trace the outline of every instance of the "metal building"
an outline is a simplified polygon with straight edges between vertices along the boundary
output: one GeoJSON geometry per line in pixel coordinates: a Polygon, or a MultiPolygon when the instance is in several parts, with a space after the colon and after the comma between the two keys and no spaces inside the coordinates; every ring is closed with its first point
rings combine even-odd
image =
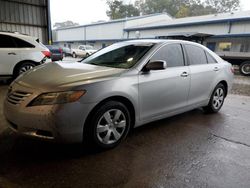
{"type": "MultiPolygon", "coordinates": [[[[106,22],[96,23],[85,25],[77,26],[66,28],[57,29],[56,33],[57,37],[56,41],[61,45],[74,48],[81,44],[90,44],[97,49],[101,48],[105,46],[121,40],[125,40],[129,38],[129,33],[125,31],[126,28],[135,27],[145,24],[150,24],[156,22],[160,20],[169,20],[173,18],[165,13],[162,14],[155,14],[135,17],[115,20],[106,22]]],[[[137,38],[141,37],[138,34],[137,38]]]]}
{"type": "Polygon", "coordinates": [[[0,31],[4,31],[17,32],[37,37],[39,38],[41,42],[47,44],[51,41],[51,37],[50,14],[50,4],[49,0],[0,0],[0,31]]]}
{"type": "Polygon", "coordinates": [[[181,38],[193,36],[193,38],[201,36],[199,37],[203,39],[203,44],[219,54],[221,56],[230,56],[232,55],[241,57],[242,55],[250,57],[250,11],[242,11],[240,12],[226,13],[220,14],[181,18],[174,18],[168,17],[163,14],[153,15],[149,15],[149,17],[141,17],[131,18],[125,22],[124,20],[113,21],[70,28],[61,29],[57,31],[58,41],[61,44],[78,42],[76,43],[92,42],[96,48],[100,48],[100,42],[104,42],[106,37],[110,42],[140,38],[148,39],[151,38],[181,38]],[[90,31],[85,39],[84,31],[89,31],[90,31]]]}

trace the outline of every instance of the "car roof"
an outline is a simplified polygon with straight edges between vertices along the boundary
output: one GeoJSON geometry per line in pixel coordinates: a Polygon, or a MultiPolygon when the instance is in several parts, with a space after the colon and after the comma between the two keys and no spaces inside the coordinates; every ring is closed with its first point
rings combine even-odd
{"type": "Polygon", "coordinates": [[[38,38],[36,37],[30,36],[25,34],[21,34],[17,32],[1,32],[0,30],[0,34],[7,35],[11,36],[25,39],[25,38],[29,39],[33,39],[35,40],[38,38]]]}
{"type": "Polygon", "coordinates": [[[134,40],[130,40],[121,42],[119,43],[130,44],[139,44],[146,43],[144,44],[151,43],[158,44],[173,43],[191,44],[193,45],[202,46],[201,44],[189,41],[184,40],[170,39],[138,39],[134,40]]]}

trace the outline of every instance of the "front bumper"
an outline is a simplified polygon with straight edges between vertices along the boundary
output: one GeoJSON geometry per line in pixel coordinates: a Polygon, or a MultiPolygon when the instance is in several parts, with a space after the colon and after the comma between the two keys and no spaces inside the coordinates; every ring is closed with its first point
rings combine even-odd
{"type": "MultiPolygon", "coordinates": [[[[8,96],[4,103],[4,114],[6,118],[9,123],[11,129],[19,133],[30,136],[44,139],[70,143],[77,143],[82,142],[83,138],[83,129],[85,121],[89,113],[93,108],[96,104],[93,103],[89,104],[84,104],[77,102],[59,105],[50,105],[27,107],[27,104],[37,96],[37,93],[32,93],[31,95],[27,97],[19,104],[14,104],[8,101],[8,96]]],[[[14,89],[23,90],[22,86],[16,84],[14,89]]],[[[27,91],[27,88],[24,89],[27,91]]]]}

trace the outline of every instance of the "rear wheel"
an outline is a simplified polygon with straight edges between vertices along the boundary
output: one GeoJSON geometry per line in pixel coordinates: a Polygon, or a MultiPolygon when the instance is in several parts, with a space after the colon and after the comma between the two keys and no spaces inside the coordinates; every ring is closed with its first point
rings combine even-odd
{"type": "Polygon", "coordinates": [[[250,76],[250,61],[246,61],[248,62],[244,62],[239,66],[239,70],[242,75],[246,76],[250,76]]]}
{"type": "Polygon", "coordinates": [[[119,102],[115,101],[108,101],[95,111],[91,119],[87,124],[85,129],[84,132],[84,136],[87,142],[101,149],[109,149],[113,148],[121,143],[121,142],[127,135],[130,128],[131,122],[131,120],[129,112],[126,106],[123,104],[119,102]]]}
{"type": "Polygon", "coordinates": [[[208,105],[204,107],[203,108],[205,112],[212,113],[216,113],[220,110],[223,105],[226,94],[226,91],[224,85],[221,83],[219,83],[215,88],[213,92],[208,105]]]}
{"type": "Polygon", "coordinates": [[[29,62],[25,62],[21,64],[15,69],[14,74],[14,76],[15,78],[27,71],[33,69],[36,65],[35,63],[29,62]]]}
{"type": "Polygon", "coordinates": [[[72,55],[74,59],[75,58],[77,57],[77,56],[75,52],[74,51],[72,55]]]}

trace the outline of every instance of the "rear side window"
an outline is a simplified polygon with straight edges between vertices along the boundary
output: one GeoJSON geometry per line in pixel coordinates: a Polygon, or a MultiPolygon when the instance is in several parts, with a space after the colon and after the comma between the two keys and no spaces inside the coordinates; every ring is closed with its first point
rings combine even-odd
{"type": "Polygon", "coordinates": [[[194,65],[207,64],[207,59],[205,53],[205,51],[201,48],[197,46],[191,45],[187,44],[189,45],[185,45],[185,46],[187,53],[189,61],[190,66],[191,65],[194,65]]]}
{"type": "Polygon", "coordinates": [[[16,43],[16,47],[19,48],[34,48],[35,46],[25,41],[18,38],[15,38],[13,37],[14,42],[16,43]]]}
{"type": "Polygon", "coordinates": [[[180,44],[170,44],[161,48],[155,53],[151,59],[151,61],[154,60],[163,60],[167,62],[167,67],[171,67],[184,66],[184,62],[182,48],[180,44]]]}
{"type": "Polygon", "coordinates": [[[213,64],[217,63],[217,62],[213,56],[212,58],[212,54],[211,56],[208,52],[206,52],[207,60],[208,64],[213,64]]]}
{"type": "Polygon", "coordinates": [[[6,35],[0,35],[0,48],[31,48],[35,47],[35,46],[25,41],[18,38],[13,37],[6,35]]]}
{"type": "Polygon", "coordinates": [[[0,48],[16,48],[16,45],[13,39],[14,38],[7,35],[0,35],[0,48]]]}

